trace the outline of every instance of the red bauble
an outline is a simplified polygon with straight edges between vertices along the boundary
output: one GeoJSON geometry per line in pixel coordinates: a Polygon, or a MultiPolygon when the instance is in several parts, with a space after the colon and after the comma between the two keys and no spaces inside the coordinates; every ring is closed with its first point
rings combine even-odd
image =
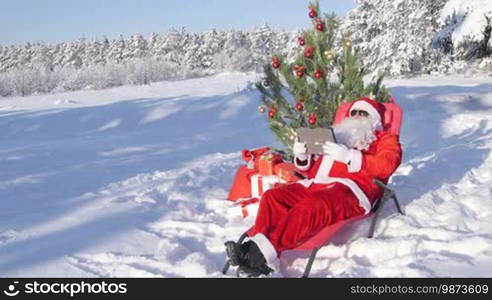
{"type": "Polygon", "coordinates": [[[298,65],[294,66],[295,72],[296,70],[296,75],[299,77],[303,77],[304,75],[305,67],[301,65],[302,66],[296,66],[298,65]]]}
{"type": "Polygon", "coordinates": [[[317,23],[316,28],[318,31],[324,31],[325,29],[324,23],[320,21],[321,22],[317,23]]]}
{"type": "Polygon", "coordinates": [[[273,58],[272,56],[272,67],[276,69],[280,67],[280,62],[278,57],[274,56],[273,58]]]}
{"type": "Polygon", "coordinates": [[[315,48],[314,46],[310,46],[305,49],[304,54],[306,58],[312,58],[314,55],[315,48]]]}
{"type": "Polygon", "coordinates": [[[276,114],[276,109],[274,108],[270,108],[269,112],[268,114],[269,118],[274,118],[276,114]]]}
{"type": "Polygon", "coordinates": [[[317,79],[321,79],[324,75],[324,74],[323,70],[319,69],[317,69],[314,74],[314,77],[317,79]]]}
{"type": "Polygon", "coordinates": [[[302,111],[304,108],[303,104],[299,102],[296,102],[295,108],[299,111],[302,111]]]}
{"type": "Polygon", "coordinates": [[[309,124],[311,125],[315,125],[317,121],[317,117],[316,114],[311,114],[308,120],[309,124]]]}
{"type": "Polygon", "coordinates": [[[303,46],[306,44],[304,37],[299,37],[298,40],[300,45],[303,46]]]}
{"type": "Polygon", "coordinates": [[[314,18],[317,17],[317,12],[313,9],[312,8],[309,12],[309,14],[308,14],[310,18],[314,18]]]}

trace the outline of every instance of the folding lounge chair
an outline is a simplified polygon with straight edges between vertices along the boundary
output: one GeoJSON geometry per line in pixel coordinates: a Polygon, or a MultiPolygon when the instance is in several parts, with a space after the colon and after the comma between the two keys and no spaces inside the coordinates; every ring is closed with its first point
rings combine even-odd
{"type": "MultiPolygon", "coordinates": [[[[372,239],[380,212],[388,199],[393,199],[397,209],[400,214],[404,215],[396,195],[395,191],[387,187],[385,183],[375,178],[374,183],[384,190],[383,196],[375,202],[371,210],[368,214],[358,216],[341,221],[327,226],[315,235],[304,242],[292,250],[300,250],[307,251],[311,250],[311,254],[302,277],[307,278],[309,274],[317,253],[320,248],[327,244],[336,233],[347,224],[352,223],[365,218],[372,217],[372,221],[369,230],[368,237],[372,239]]],[[[384,103],[385,107],[384,128],[389,131],[399,136],[402,120],[402,109],[395,103],[392,97],[390,103],[384,103]]],[[[351,103],[343,103],[337,110],[334,124],[340,123],[346,116],[351,103]]],[[[247,236],[249,230],[242,234],[237,243],[241,244],[247,236]]],[[[227,260],[222,272],[226,274],[230,266],[229,260],[227,260]]]]}

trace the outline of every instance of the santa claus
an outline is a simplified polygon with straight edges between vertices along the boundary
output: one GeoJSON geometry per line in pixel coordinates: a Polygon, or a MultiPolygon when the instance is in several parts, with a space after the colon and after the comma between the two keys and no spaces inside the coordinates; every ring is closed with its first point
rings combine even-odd
{"type": "Polygon", "coordinates": [[[248,232],[248,239],[240,245],[232,241],[226,242],[226,250],[231,265],[236,265],[245,273],[256,276],[278,270],[278,257],[283,250],[295,248],[326,226],[351,217],[369,213],[374,202],[382,196],[383,191],[373,183],[373,178],[386,182],[400,164],[402,153],[400,144],[396,135],[383,130],[384,106],[368,97],[353,101],[346,118],[339,124],[333,126],[338,143],[326,142],[323,146],[323,155],[311,155],[306,152],[306,145],[296,141],[293,148],[295,165],[306,178],[295,183],[266,191],[262,197],[254,226],[248,232]]]}

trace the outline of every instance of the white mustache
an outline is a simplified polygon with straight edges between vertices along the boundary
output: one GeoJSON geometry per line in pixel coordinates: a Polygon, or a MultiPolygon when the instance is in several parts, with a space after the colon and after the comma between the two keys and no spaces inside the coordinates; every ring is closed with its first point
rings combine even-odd
{"type": "Polygon", "coordinates": [[[358,150],[367,150],[372,142],[376,140],[375,131],[376,127],[375,129],[372,121],[366,118],[345,118],[342,122],[333,126],[336,137],[338,143],[343,144],[350,148],[354,148],[358,150]]]}

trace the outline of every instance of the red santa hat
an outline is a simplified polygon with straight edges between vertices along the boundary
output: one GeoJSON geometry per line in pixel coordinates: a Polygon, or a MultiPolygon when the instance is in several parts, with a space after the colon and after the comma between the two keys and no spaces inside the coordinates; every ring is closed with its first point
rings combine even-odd
{"type": "Polygon", "coordinates": [[[369,118],[373,121],[374,127],[377,130],[382,130],[384,122],[385,106],[380,103],[372,99],[364,97],[354,101],[351,106],[349,112],[349,116],[351,111],[356,110],[364,110],[369,114],[369,118]]]}

